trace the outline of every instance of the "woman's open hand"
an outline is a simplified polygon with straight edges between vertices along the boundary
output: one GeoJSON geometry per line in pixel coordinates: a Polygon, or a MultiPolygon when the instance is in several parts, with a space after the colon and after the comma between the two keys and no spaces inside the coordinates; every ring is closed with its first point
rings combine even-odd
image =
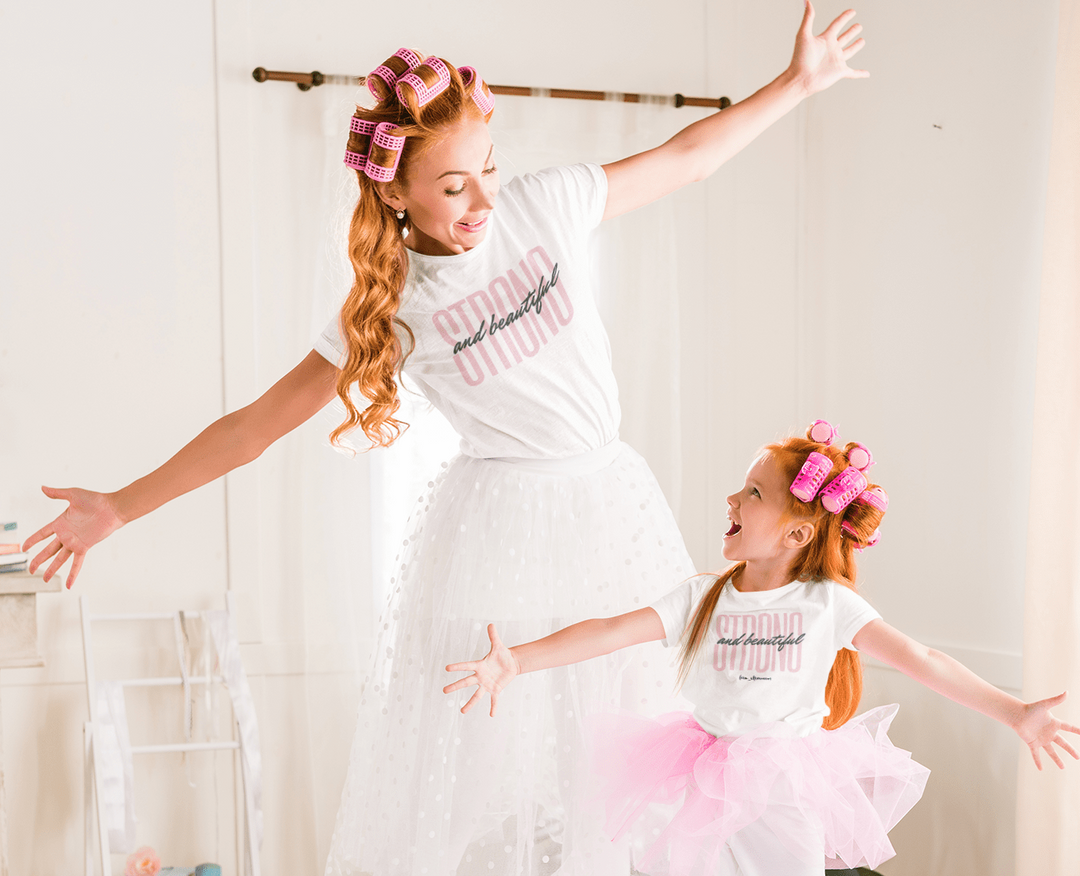
{"type": "Polygon", "coordinates": [[[24,540],[23,551],[52,535],[54,539],[30,561],[29,572],[34,573],[48,558],[55,557],[43,576],[48,582],[71,557],[72,564],[67,580],[67,589],[71,588],[79,574],[87,551],[124,524],[108,495],[76,488],[62,489],[42,487],[42,491],[50,498],[64,500],[69,503],[67,509],[51,522],[24,540]]]}
{"type": "Polygon", "coordinates": [[[803,19],[797,35],[794,52],[789,72],[802,83],[808,95],[824,90],[843,78],[864,78],[869,76],[869,71],[848,67],[848,60],[864,47],[865,41],[861,38],[857,38],[863,27],[856,23],[841,33],[841,29],[856,15],[855,11],[850,9],[842,13],[818,37],[813,34],[814,9],[811,3],[807,0],[803,19]]]}
{"type": "Polygon", "coordinates": [[[451,664],[446,667],[447,672],[465,671],[473,673],[444,687],[443,692],[448,694],[468,686],[476,685],[477,689],[461,709],[461,713],[467,713],[482,697],[485,691],[489,692],[491,697],[490,715],[494,717],[499,694],[513,678],[519,674],[520,668],[512,652],[502,643],[493,624],[489,624],[487,630],[490,642],[490,650],[482,660],[451,664]]]}
{"type": "Polygon", "coordinates": [[[1042,749],[1059,768],[1064,769],[1064,764],[1057,750],[1055,744],[1071,755],[1075,759],[1080,759],[1076,751],[1061,735],[1062,731],[1080,734],[1080,728],[1059,720],[1051,714],[1050,709],[1062,703],[1067,696],[1064,692],[1058,696],[1024,705],[1022,713],[1014,729],[1029,748],[1037,768],[1041,770],[1040,749],[1042,749]]]}

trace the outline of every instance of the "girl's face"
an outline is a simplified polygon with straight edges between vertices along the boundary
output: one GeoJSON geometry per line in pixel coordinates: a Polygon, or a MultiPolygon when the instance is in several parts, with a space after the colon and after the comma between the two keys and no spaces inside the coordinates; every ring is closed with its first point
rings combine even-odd
{"type": "Polygon", "coordinates": [[[500,184],[497,169],[493,160],[493,147],[486,123],[478,119],[468,119],[449,129],[444,139],[432,144],[412,162],[408,178],[400,186],[389,184],[383,194],[384,201],[396,210],[406,209],[412,229],[406,239],[406,245],[415,252],[431,255],[450,255],[465,252],[483,241],[500,184]]]}
{"type": "Polygon", "coordinates": [[[724,538],[722,553],[726,559],[734,561],[750,561],[773,560],[786,555],[785,535],[790,528],[790,520],[785,518],[789,485],[770,455],[764,454],[749,468],[743,489],[727,498],[730,527],[724,538]]]}

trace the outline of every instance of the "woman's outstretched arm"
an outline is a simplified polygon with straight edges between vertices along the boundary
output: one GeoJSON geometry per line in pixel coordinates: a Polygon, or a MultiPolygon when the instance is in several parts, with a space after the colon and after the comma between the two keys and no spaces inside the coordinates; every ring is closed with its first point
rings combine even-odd
{"type": "Polygon", "coordinates": [[[864,626],[852,640],[857,649],[895,668],[937,692],[961,704],[997,720],[1014,730],[1028,746],[1037,768],[1042,769],[1040,750],[1044,751],[1060,769],[1064,765],[1054,745],[1058,746],[1076,759],[1080,759],[1074,749],[1061,735],[1062,731],[1080,734],[1080,728],[1058,720],[1049,710],[1064,701],[1066,694],[1028,704],[995,687],[949,656],[920,644],[881,620],[874,620],[864,626]]]}
{"type": "Polygon", "coordinates": [[[69,590],[76,580],[88,550],[123,525],[146,514],[170,500],[203,485],[260,456],[269,445],[310,418],[334,398],[337,368],[313,350],[294,368],[253,403],[214,422],[159,468],[114,493],[100,493],[76,488],[64,489],[42,487],[47,497],[69,501],[68,509],[24,541],[24,550],[52,536],[52,540],[31,560],[31,573],[55,556],[44,575],[47,581],[71,558],[72,564],[66,583],[69,590]]]}
{"type": "Polygon", "coordinates": [[[608,183],[608,195],[604,218],[612,218],[656,200],[688,183],[704,179],[805,98],[830,86],[842,78],[863,78],[869,75],[868,71],[850,68],[847,61],[864,46],[864,40],[857,37],[862,29],[859,23],[841,31],[856,13],[851,9],[843,13],[818,37],[813,34],[814,9],[808,0],[798,35],[791,64],[779,77],[746,99],[722,111],[687,127],[661,146],[605,166],[608,183]]]}
{"type": "Polygon", "coordinates": [[[443,692],[447,694],[475,684],[477,689],[461,710],[465,714],[481,699],[486,690],[491,696],[490,715],[494,717],[499,693],[519,674],[576,663],[636,644],[665,638],[665,631],[659,616],[652,608],[645,608],[614,617],[585,620],[564,628],[542,639],[508,648],[501,641],[493,623],[487,626],[491,646],[489,652],[482,660],[451,664],[445,668],[450,672],[466,671],[473,673],[444,687],[443,692]]]}

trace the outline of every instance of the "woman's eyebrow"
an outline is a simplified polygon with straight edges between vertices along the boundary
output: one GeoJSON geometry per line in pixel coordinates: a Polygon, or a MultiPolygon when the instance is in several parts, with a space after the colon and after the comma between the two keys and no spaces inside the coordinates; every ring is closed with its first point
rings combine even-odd
{"type": "MultiPolygon", "coordinates": [[[[437,179],[440,179],[448,175],[468,175],[466,171],[460,170],[448,170],[438,176],[437,179]]],[[[493,152],[493,144],[485,160],[486,165],[491,159],[493,152]]]]}

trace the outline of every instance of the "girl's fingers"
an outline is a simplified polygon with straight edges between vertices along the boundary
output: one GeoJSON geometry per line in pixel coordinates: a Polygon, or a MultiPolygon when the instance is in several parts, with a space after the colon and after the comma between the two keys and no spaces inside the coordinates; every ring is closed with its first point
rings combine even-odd
{"type": "Polygon", "coordinates": [[[493,623],[489,623],[487,630],[492,647],[493,650],[503,645],[493,623]]]}
{"type": "Polygon", "coordinates": [[[808,37],[812,36],[812,29],[814,17],[814,10],[810,0],[806,0],[803,18],[799,30],[800,34],[808,37]]]}
{"type": "Polygon", "coordinates": [[[54,526],[55,520],[40,529],[26,539],[23,543],[22,550],[26,551],[34,545],[42,541],[47,537],[54,534],[54,526]]]}
{"type": "Polygon", "coordinates": [[[450,693],[471,685],[478,684],[478,680],[474,674],[455,681],[442,688],[444,693],[450,693]]]}
{"type": "Polygon", "coordinates": [[[1038,770],[1042,771],[1042,766],[1037,747],[1032,746],[1030,749],[1033,759],[1038,770]]]}
{"type": "Polygon", "coordinates": [[[42,492],[48,497],[54,499],[60,499],[70,501],[72,492],[70,488],[54,488],[43,485],[41,488],[42,492]]]}
{"type": "Polygon", "coordinates": [[[461,713],[464,714],[468,712],[479,700],[482,694],[482,688],[478,688],[473,694],[467,702],[461,709],[461,713]]]}
{"type": "Polygon", "coordinates": [[[1056,764],[1059,769],[1064,769],[1064,764],[1054,748],[1049,743],[1046,747],[1047,752],[1052,761],[1056,764]]]}
{"type": "Polygon", "coordinates": [[[1068,753],[1075,759],[1080,760],[1080,757],[1070,744],[1059,734],[1054,737],[1054,742],[1068,753]]]}
{"type": "Polygon", "coordinates": [[[1080,734],[1080,728],[1073,725],[1064,723],[1062,722],[1060,725],[1062,729],[1073,733],[1080,734]]]}
{"type": "Polygon", "coordinates": [[[489,717],[495,717],[498,695],[492,692],[491,699],[491,705],[489,713],[489,717]]]}
{"type": "Polygon", "coordinates": [[[476,665],[475,661],[465,662],[457,663],[446,666],[446,671],[450,672],[465,671],[474,671],[476,665]]]}

